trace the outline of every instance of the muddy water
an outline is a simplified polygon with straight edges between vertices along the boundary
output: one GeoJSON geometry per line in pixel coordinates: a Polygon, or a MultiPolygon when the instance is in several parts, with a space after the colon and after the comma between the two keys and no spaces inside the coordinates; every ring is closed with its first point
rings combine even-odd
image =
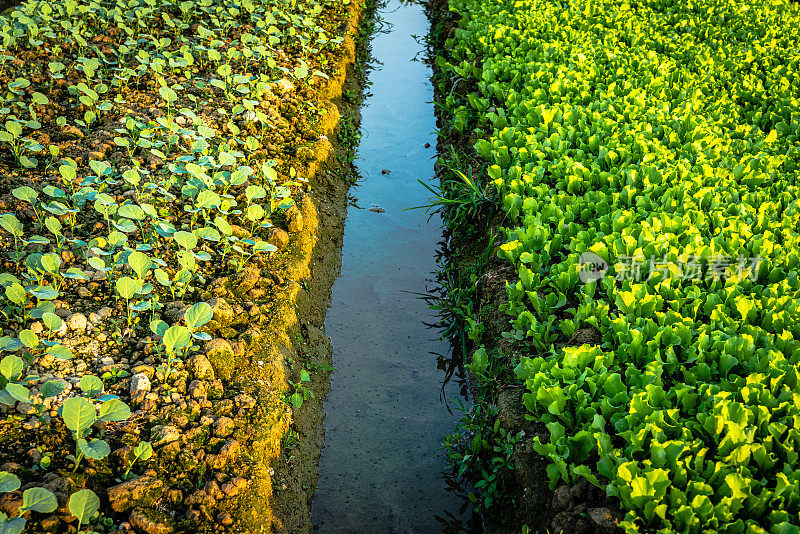
{"type": "MultiPolygon", "coordinates": [[[[345,229],[342,274],[333,287],[333,301],[326,318],[326,332],[334,343],[334,366],[340,372],[332,374],[332,389],[324,405],[326,434],[319,469],[318,489],[312,504],[312,519],[316,532],[378,533],[443,532],[438,517],[456,516],[463,501],[447,491],[442,475],[446,463],[437,449],[454,426],[454,418],[439,399],[443,377],[431,352],[444,354],[448,349],[424,323],[436,322],[434,315],[415,293],[423,293],[435,267],[435,250],[441,235],[437,218],[426,224],[427,215],[422,210],[402,211],[426,203],[430,195],[416,180],[429,180],[433,175],[435,124],[429,68],[421,59],[422,47],[413,36],[425,36],[429,27],[422,6],[392,0],[379,12],[388,30],[373,37],[372,52],[378,67],[368,75],[372,83],[362,111],[362,134],[357,163],[364,181],[354,190],[360,208],[350,206],[345,229]]],[[[455,397],[458,393],[456,387],[445,388],[445,396],[455,397]]]]}

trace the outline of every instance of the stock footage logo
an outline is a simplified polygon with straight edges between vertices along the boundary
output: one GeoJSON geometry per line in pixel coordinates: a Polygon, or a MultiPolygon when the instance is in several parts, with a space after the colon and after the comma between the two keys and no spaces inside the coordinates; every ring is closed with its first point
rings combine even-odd
{"type": "Polygon", "coordinates": [[[578,275],[580,280],[585,283],[596,281],[605,276],[609,266],[605,260],[595,253],[587,251],[587,252],[582,253],[579,259],[579,268],[578,275]]]}

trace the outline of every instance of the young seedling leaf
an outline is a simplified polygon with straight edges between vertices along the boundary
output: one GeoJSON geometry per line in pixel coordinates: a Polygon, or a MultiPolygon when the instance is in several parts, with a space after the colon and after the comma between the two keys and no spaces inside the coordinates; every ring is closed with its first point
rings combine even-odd
{"type": "Polygon", "coordinates": [[[24,367],[24,363],[22,359],[14,355],[6,355],[0,362],[0,373],[5,379],[9,381],[18,379],[22,374],[24,367]]]}
{"type": "Polygon", "coordinates": [[[5,288],[5,294],[8,299],[12,302],[17,305],[23,305],[26,301],[26,293],[24,289],[21,284],[15,282],[5,288]]]}
{"type": "Polygon", "coordinates": [[[191,329],[199,328],[209,322],[213,316],[213,311],[210,305],[204,302],[203,302],[192,305],[186,312],[184,316],[187,326],[191,329]]]}
{"type": "Polygon", "coordinates": [[[103,391],[104,386],[102,380],[96,376],[92,375],[85,375],[80,379],[79,386],[80,388],[85,395],[90,398],[94,398],[101,394],[103,391]]]}
{"type": "Polygon", "coordinates": [[[69,511],[79,520],[78,530],[80,530],[80,525],[87,524],[92,517],[97,513],[100,507],[100,501],[97,495],[91,489],[83,489],[76,492],[71,495],[68,504],[69,511]]]}
{"type": "Polygon", "coordinates": [[[58,507],[55,495],[50,491],[44,488],[37,487],[27,489],[23,493],[23,501],[19,512],[24,512],[30,510],[42,513],[51,513],[58,507]]]}
{"type": "Polygon", "coordinates": [[[97,419],[94,406],[90,401],[83,397],[72,397],[66,400],[62,409],[62,417],[67,427],[78,437],[83,437],[84,433],[94,424],[97,419]]]}
{"type": "Polygon", "coordinates": [[[112,399],[104,402],[101,406],[99,412],[100,415],[99,420],[108,422],[111,421],[122,421],[127,419],[131,413],[129,406],[121,400],[116,399],[112,399]]]}
{"type": "Polygon", "coordinates": [[[165,331],[163,338],[163,343],[168,353],[173,354],[175,351],[190,347],[191,342],[191,333],[188,328],[180,325],[173,325],[165,331]]]}
{"type": "Polygon", "coordinates": [[[46,328],[53,332],[57,331],[61,329],[63,325],[63,321],[59,316],[54,313],[50,312],[46,312],[42,314],[42,320],[46,328]]]}
{"type": "Polygon", "coordinates": [[[45,398],[51,398],[56,396],[63,392],[65,388],[65,384],[58,380],[52,380],[43,384],[40,389],[41,394],[45,398]]]}
{"type": "Polygon", "coordinates": [[[116,283],[116,288],[118,292],[124,299],[129,300],[137,294],[141,288],[141,284],[138,281],[126,276],[125,276],[118,279],[116,283]]]}
{"type": "Polygon", "coordinates": [[[30,390],[26,387],[22,385],[14,383],[10,383],[5,386],[5,390],[11,397],[20,402],[29,403],[31,402],[30,394],[30,390]]]}
{"type": "Polygon", "coordinates": [[[19,478],[15,475],[4,471],[0,471],[0,493],[4,493],[16,491],[21,486],[21,482],[19,478]]]}
{"type": "Polygon", "coordinates": [[[89,441],[81,438],[81,439],[76,440],[79,448],[87,458],[95,459],[99,460],[104,458],[110,454],[110,446],[105,440],[99,439],[93,439],[89,441]]]}

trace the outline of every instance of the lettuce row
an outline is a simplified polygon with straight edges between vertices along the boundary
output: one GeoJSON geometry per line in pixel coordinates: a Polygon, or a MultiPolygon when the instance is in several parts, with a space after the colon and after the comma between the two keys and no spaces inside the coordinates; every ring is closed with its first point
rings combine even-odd
{"type": "Polygon", "coordinates": [[[622,526],[629,532],[800,532],[800,390],[797,385],[800,367],[800,101],[800,10],[788,1],[643,0],[632,3],[607,0],[451,0],[450,9],[463,17],[447,45],[451,58],[437,62],[455,78],[471,79],[477,91],[464,97],[452,92],[445,99],[456,131],[474,127],[481,138],[474,148],[489,164],[489,177],[500,191],[508,222],[500,254],[516,267],[520,281],[507,286],[512,329],[532,348],[515,370],[528,388],[523,401],[532,418],[547,425],[551,439],[537,441],[535,450],[549,458],[551,486],[583,477],[604,488],[628,511],[622,526]],[[590,250],[612,266],[604,278],[584,285],[579,279],[580,255],[590,250]],[[602,333],[600,345],[560,348],[576,329],[592,326],[602,333]],[[623,264],[629,257],[656,258],[667,267],[651,269],[645,260],[640,280],[624,276],[623,264]],[[677,267],[693,258],[701,265],[701,277],[681,277],[677,267]],[[747,270],[723,266],[711,277],[721,258],[747,258],[747,270]]]}

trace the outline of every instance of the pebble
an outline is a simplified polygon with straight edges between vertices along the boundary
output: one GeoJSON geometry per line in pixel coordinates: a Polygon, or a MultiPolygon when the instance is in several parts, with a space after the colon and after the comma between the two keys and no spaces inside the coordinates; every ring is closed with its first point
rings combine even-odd
{"type": "Polygon", "coordinates": [[[177,427],[170,425],[157,425],[153,427],[152,432],[153,437],[152,442],[153,447],[158,447],[177,441],[180,437],[180,431],[177,427]]]}
{"type": "Polygon", "coordinates": [[[143,373],[138,373],[131,376],[130,387],[131,394],[140,391],[146,392],[151,390],[151,382],[147,375],[143,373]]]}
{"type": "Polygon", "coordinates": [[[114,511],[118,512],[122,512],[138,505],[149,506],[163,494],[164,490],[164,483],[160,480],[152,476],[144,475],[127,481],[112,487],[107,492],[110,503],[114,511]]]}
{"type": "Polygon", "coordinates": [[[227,437],[232,434],[235,428],[235,423],[231,418],[227,417],[220,417],[214,424],[214,432],[216,436],[221,437],[227,437]]]}
{"type": "Polygon", "coordinates": [[[197,353],[192,356],[189,362],[189,367],[195,378],[202,380],[213,380],[215,376],[214,370],[208,358],[204,355],[197,353]]]}
{"type": "Polygon", "coordinates": [[[81,313],[74,313],[67,318],[66,322],[70,329],[74,331],[84,331],[88,325],[88,321],[85,315],[81,313]]]}

